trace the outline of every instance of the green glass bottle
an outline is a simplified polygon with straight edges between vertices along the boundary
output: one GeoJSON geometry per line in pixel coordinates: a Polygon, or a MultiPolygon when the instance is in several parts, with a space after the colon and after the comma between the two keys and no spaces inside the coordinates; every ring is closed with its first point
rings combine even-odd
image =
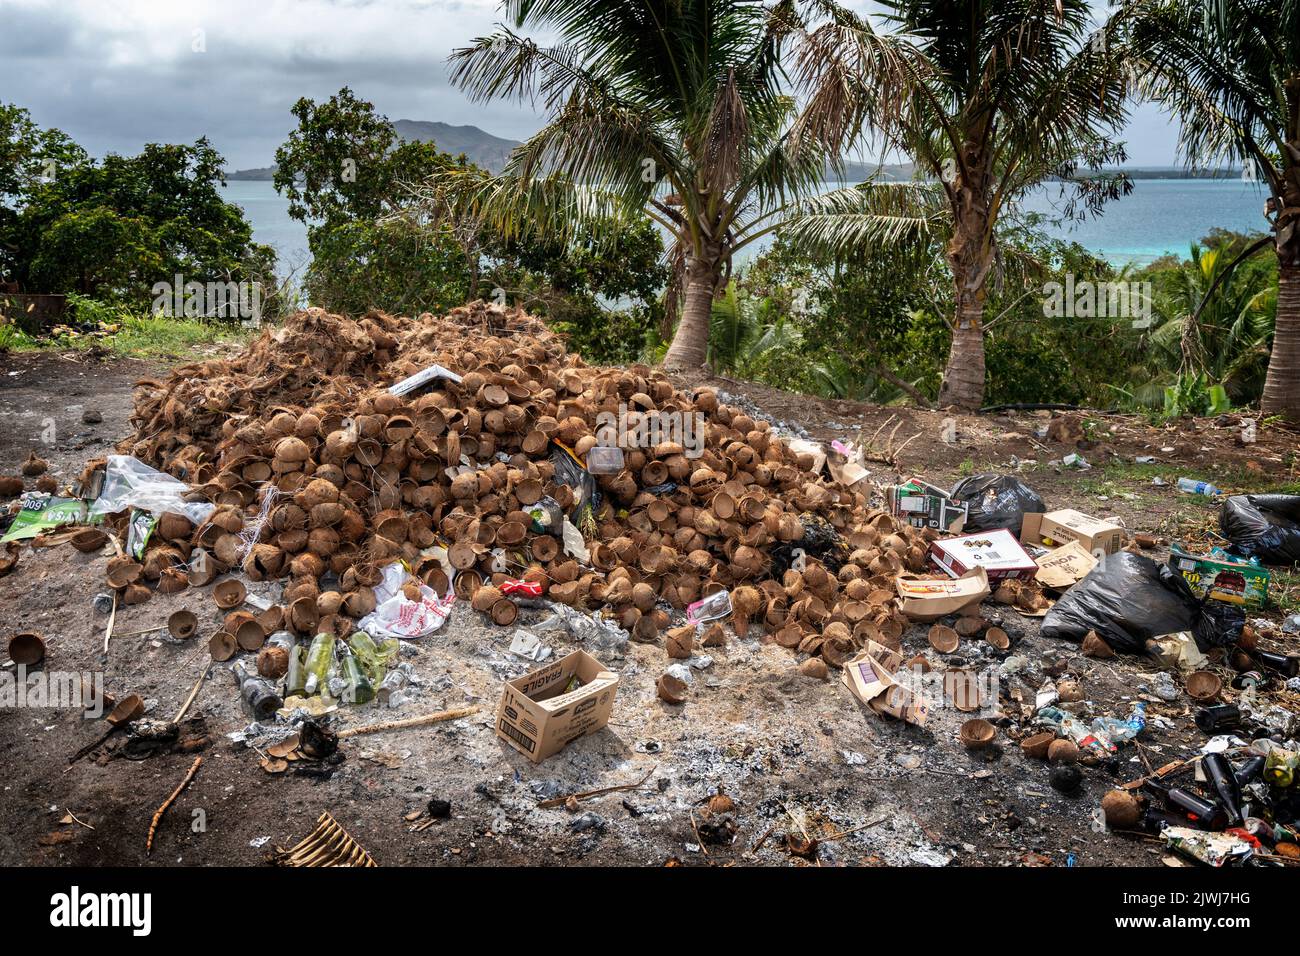
{"type": "Polygon", "coordinates": [[[301,646],[295,646],[290,652],[288,669],[286,677],[286,696],[306,696],[305,686],[307,677],[306,661],[307,649],[301,646]]]}
{"type": "Polygon", "coordinates": [[[1295,782],[1297,770],[1300,769],[1300,754],[1280,747],[1273,747],[1268,753],[1263,774],[1264,779],[1272,785],[1281,788],[1289,787],[1295,782]]]}
{"type": "Polygon", "coordinates": [[[342,648],[341,657],[341,673],[346,686],[343,698],[345,702],[355,704],[365,704],[372,700],[375,695],[373,684],[363,672],[357,658],[346,645],[342,648]]]}
{"type": "Polygon", "coordinates": [[[319,693],[326,694],[329,674],[335,667],[335,641],[333,635],[323,633],[315,635],[306,656],[306,668],[307,674],[304,684],[305,693],[310,696],[319,693]]]}

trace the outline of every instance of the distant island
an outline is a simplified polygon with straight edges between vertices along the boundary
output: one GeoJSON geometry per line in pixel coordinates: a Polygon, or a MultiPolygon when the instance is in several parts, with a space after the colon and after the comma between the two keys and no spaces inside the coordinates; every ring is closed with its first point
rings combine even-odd
{"type": "MultiPolygon", "coordinates": [[[[398,136],[407,141],[434,142],[441,151],[456,155],[463,154],[473,163],[492,173],[500,172],[511,152],[521,142],[496,136],[472,125],[453,125],[441,122],[400,119],[393,124],[398,136]]],[[[1182,166],[1135,167],[1121,169],[1079,170],[1079,177],[1091,178],[1123,171],[1133,180],[1168,179],[1201,179],[1228,180],[1241,178],[1240,169],[1192,169],[1182,166]]],[[[859,183],[874,177],[882,181],[903,182],[914,180],[915,166],[911,163],[880,163],[846,160],[840,169],[826,168],[826,181],[859,183]]],[[[272,165],[233,171],[226,175],[228,181],[272,181],[277,168],[272,165]]]]}
{"type": "MultiPolygon", "coordinates": [[[[404,140],[419,142],[433,141],[439,150],[455,155],[463,154],[472,162],[490,172],[498,172],[503,168],[510,152],[521,143],[490,134],[473,125],[456,126],[440,122],[399,119],[393,125],[398,135],[404,140]]],[[[271,181],[276,173],[276,165],[232,171],[226,174],[227,181],[271,181]]]]}

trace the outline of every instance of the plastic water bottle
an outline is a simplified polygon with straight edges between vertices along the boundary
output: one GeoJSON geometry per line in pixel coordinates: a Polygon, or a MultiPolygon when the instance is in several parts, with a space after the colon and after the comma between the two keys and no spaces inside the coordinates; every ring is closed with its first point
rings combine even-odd
{"type": "Polygon", "coordinates": [[[1183,477],[1177,479],[1177,486],[1180,491],[1187,493],[1213,497],[1222,494],[1220,490],[1208,482],[1183,477]]]}
{"type": "Polygon", "coordinates": [[[1117,746],[1136,738],[1146,727],[1146,715],[1147,707],[1145,702],[1139,701],[1134,706],[1128,718],[1124,721],[1111,717],[1100,717],[1094,720],[1091,726],[1093,732],[1098,738],[1117,746]]]}

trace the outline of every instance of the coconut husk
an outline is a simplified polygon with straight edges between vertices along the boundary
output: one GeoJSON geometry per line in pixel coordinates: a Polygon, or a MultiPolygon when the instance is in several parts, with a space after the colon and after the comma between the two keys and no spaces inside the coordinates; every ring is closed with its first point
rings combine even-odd
{"type": "Polygon", "coordinates": [[[227,610],[237,607],[244,602],[246,595],[246,589],[242,582],[232,577],[221,582],[214,587],[212,592],[213,600],[220,609],[227,610]]]}
{"type": "Polygon", "coordinates": [[[171,614],[168,619],[167,625],[170,635],[177,640],[188,640],[197,632],[198,622],[197,616],[191,611],[182,609],[171,614]]]}
{"type": "Polygon", "coordinates": [[[209,650],[212,660],[222,662],[232,659],[238,651],[239,646],[234,636],[224,631],[217,631],[209,640],[209,650]]]}

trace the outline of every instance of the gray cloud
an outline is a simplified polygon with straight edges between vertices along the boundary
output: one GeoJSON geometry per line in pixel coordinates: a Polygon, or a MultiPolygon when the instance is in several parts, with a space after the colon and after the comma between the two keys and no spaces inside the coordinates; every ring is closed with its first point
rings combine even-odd
{"type": "Polygon", "coordinates": [[[490,3],[442,0],[359,3],[307,0],[297,3],[246,0],[182,5],[135,0],[111,5],[85,0],[56,4],[23,0],[0,0],[0,98],[28,108],[39,124],[61,127],[94,154],[136,152],[145,141],[189,141],[206,134],[236,168],[267,164],[293,123],[289,108],[300,97],[324,98],[346,85],[390,117],[474,124],[498,135],[521,139],[536,129],[541,120],[529,106],[510,103],[472,104],[449,83],[445,59],[453,48],[491,30],[499,15],[490,3]]]}
{"type": "MultiPolygon", "coordinates": [[[[489,32],[500,17],[494,0],[198,0],[182,3],[149,0],[0,0],[0,99],[29,108],[38,123],[62,128],[96,156],[109,151],[134,153],[146,142],[188,142],[207,134],[234,169],[268,164],[293,123],[288,109],[301,96],[323,99],[347,84],[391,118],[422,119],[476,125],[496,135],[522,139],[538,127],[543,119],[529,106],[502,102],[472,104],[449,83],[446,58],[452,49],[489,32]]],[[[1175,129],[1152,106],[1142,106],[1126,134],[1132,164],[1166,165],[1174,160],[1175,129]]]]}

